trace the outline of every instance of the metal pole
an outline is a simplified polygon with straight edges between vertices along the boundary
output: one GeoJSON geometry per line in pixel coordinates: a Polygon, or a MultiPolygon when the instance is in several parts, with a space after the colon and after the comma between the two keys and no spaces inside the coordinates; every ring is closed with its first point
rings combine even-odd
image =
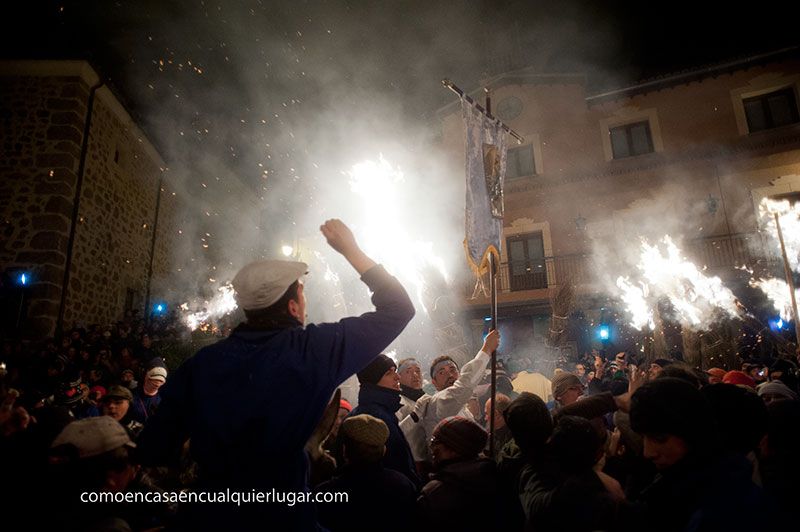
{"type": "Polygon", "coordinates": [[[56,334],[60,334],[63,330],[63,324],[67,300],[74,246],[79,215],[82,190],[91,130],[91,123],[95,98],[97,90],[104,84],[102,80],[90,88],[87,104],[87,110],[84,125],[81,148],[74,195],[70,229],[67,246],[58,315],[56,323],[56,334]]]}
{"type": "MultiPolygon", "coordinates": [[[[500,127],[516,139],[519,145],[524,142],[524,138],[508,126],[491,114],[490,106],[487,102],[487,108],[483,107],[475,101],[461,89],[448,79],[443,79],[442,82],[443,86],[447,88],[464,99],[468,102],[473,105],[482,113],[492,120],[496,120],[500,127]]],[[[487,93],[488,93],[488,89],[484,89],[487,93]]]]}
{"type": "MultiPolygon", "coordinates": [[[[494,459],[495,455],[495,437],[496,387],[496,351],[491,352],[491,372],[490,399],[491,403],[489,425],[489,448],[490,458],[494,459]]],[[[490,284],[491,298],[490,303],[491,323],[490,332],[497,329],[497,302],[496,279],[496,258],[494,253],[490,253],[489,259],[490,273],[490,284]]]]}
{"type": "Polygon", "coordinates": [[[787,255],[783,236],[778,213],[774,211],[773,215],[776,223],[777,231],[780,243],[785,274],[787,285],[789,286],[795,330],[796,338],[795,342],[797,346],[800,346],[800,323],[798,320],[798,310],[792,271],[790,267],[787,255]]]}
{"type": "MultiPolygon", "coordinates": [[[[491,373],[490,396],[491,406],[490,413],[489,450],[491,459],[495,458],[495,434],[496,400],[496,351],[491,352],[491,373]]],[[[490,311],[491,319],[491,327],[490,332],[497,329],[497,266],[496,262],[497,258],[494,253],[490,253],[490,273],[491,307],[490,311]]],[[[486,101],[486,114],[491,117],[491,99],[489,89],[485,87],[486,101]]]]}
{"type": "Polygon", "coordinates": [[[149,310],[151,290],[151,283],[153,272],[154,257],[157,235],[159,214],[160,208],[161,194],[163,182],[163,172],[159,177],[157,185],[158,189],[157,194],[153,227],[153,234],[151,239],[150,254],[146,285],[146,294],[144,311],[146,324],[150,322],[150,317],[151,313],[149,310]]]}

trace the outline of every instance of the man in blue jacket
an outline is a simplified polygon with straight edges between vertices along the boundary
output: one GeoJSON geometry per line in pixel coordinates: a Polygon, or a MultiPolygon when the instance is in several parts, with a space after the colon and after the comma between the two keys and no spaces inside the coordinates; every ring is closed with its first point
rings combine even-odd
{"type": "Polygon", "coordinates": [[[304,326],[306,302],[301,278],[307,267],[303,262],[261,261],[244,266],[232,281],[237,300],[247,319],[228,338],[202,349],[175,371],[162,390],[162,402],[156,415],[150,418],[139,440],[140,458],[145,465],[176,463],[183,444],[190,438],[191,453],[199,468],[197,492],[242,492],[242,500],[252,492],[265,492],[270,501],[237,504],[195,504],[185,513],[185,528],[247,530],[271,525],[283,530],[312,530],[316,527],[313,502],[274,503],[275,492],[282,499],[288,491],[293,501],[306,501],[302,496],[309,492],[307,484],[308,462],[303,448],[313,431],[334,391],[342,382],[363,368],[397,337],[414,315],[413,305],[400,283],[360,250],[351,231],[340,220],[328,220],[320,229],[331,247],[344,256],[371,290],[375,311],[333,323],[304,326]]]}
{"type": "Polygon", "coordinates": [[[400,408],[401,404],[400,395],[400,380],[395,362],[385,354],[380,354],[365,368],[357,373],[360,386],[357,406],[348,417],[352,417],[363,414],[368,414],[384,422],[389,430],[389,434],[386,444],[386,452],[382,460],[384,467],[400,472],[416,485],[420,486],[420,480],[417,475],[411,450],[405,436],[400,428],[396,413],[400,408]]]}

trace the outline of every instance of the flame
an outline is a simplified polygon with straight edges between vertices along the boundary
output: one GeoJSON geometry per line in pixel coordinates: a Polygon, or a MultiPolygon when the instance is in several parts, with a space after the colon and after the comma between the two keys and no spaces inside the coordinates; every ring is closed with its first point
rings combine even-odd
{"type": "Polygon", "coordinates": [[[423,272],[424,268],[433,267],[447,280],[448,276],[442,259],[433,253],[433,243],[414,239],[411,235],[409,229],[415,226],[412,212],[405,206],[400,205],[398,192],[404,181],[403,172],[392,167],[381,155],[378,162],[368,160],[356,164],[348,174],[350,178],[349,183],[352,191],[362,198],[363,220],[359,225],[359,240],[367,254],[384,265],[406,284],[414,286],[417,298],[424,311],[427,313],[423,300],[426,282],[423,272]]]}
{"type": "Polygon", "coordinates": [[[203,310],[193,312],[189,311],[189,303],[183,303],[179,308],[185,313],[182,319],[188,328],[192,330],[200,329],[205,332],[211,330],[216,332],[218,329],[210,322],[215,319],[226,315],[234,311],[237,307],[234,296],[234,291],[231,284],[227,283],[218,289],[218,294],[213,297],[210,301],[205,301],[203,310]]]}
{"type": "Polygon", "coordinates": [[[788,200],[777,201],[765,198],[759,203],[759,214],[768,234],[774,241],[774,249],[780,250],[780,246],[775,217],[776,213],[780,223],[788,260],[793,271],[800,272],[800,204],[792,205],[788,200]]]}
{"type": "MultiPolygon", "coordinates": [[[[793,317],[790,292],[788,285],[785,280],[773,278],[765,279],[761,278],[756,280],[752,279],[749,285],[760,289],[772,303],[774,308],[785,322],[792,321],[793,317]]],[[[795,294],[796,300],[800,300],[800,290],[795,289],[795,294]]]]}
{"type": "Polygon", "coordinates": [[[622,292],[622,297],[632,318],[631,325],[639,329],[648,324],[652,330],[653,308],[661,298],[668,298],[675,310],[677,319],[683,324],[691,328],[702,328],[708,323],[713,311],[719,309],[734,318],[740,314],[736,298],[732,292],[723,285],[720,277],[704,275],[697,266],[686,259],[668,234],[660,240],[664,250],[659,244],[650,245],[646,239],[642,239],[640,261],[637,267],[640,271],[639,279],[633,284],[628,277],[620,276],[617,280],[617,285],[622,292]]]}
{"type": "Polygon", "coordinates": [[[648,292],[648,286],[644,283],[640,281],[638,287],[629,282],[628,277],[618,277],[616,284],[622,291],[621,297],[632,317],[630,324],[638,330],[641,330],[646,324],[650,330],[654,330],[655,326],[653,316],[653,312],[649,305],[647,300],[648,292]]]}

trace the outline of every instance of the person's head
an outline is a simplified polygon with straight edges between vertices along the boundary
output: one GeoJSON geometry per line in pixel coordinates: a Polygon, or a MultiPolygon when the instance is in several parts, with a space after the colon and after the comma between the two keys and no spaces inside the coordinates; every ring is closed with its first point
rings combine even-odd
{"type": "Polygon", "coordinates": [[[143,384],[143,390],[146,395],[153,396],[157,394],[160,387],[166,382],[167,374],[167,370],[162,360],[158,358],[152,360],[149,369],[145,372],[145,376],[143,384]]]}
{"type": "Polygon", "coordinates": [[[141,337],[141,346],[146,349],[147,349],[151,348],[152,344],[151,336],[147,333],[143,333],[141,337]]]}
{"type": "Polygon", "coordinates": [[[583,395],[584,387],[582,383],[578,377],[572,373],[561,371],[555,375],[552,381],[552,394],[554,399],[562,406],[566,406],[575,402],[583,395]]]}
{"type": "Polygon", "coordinates": [[[590,470],[600,457],[602,450],[603,439],[599,436],[598,432],[587,419],[575,416],[560,416],[548,444],[551,453],[562,470],[575,473],[590,470]]]}
{"type": "Polygon", "coordinates": [[[438,423],[433,432],[430,443],[434,467],[440,465],[446,461],[454,460],[463,461],[477,458],[479,454],[486,446],[488,435],[481,427],[474,422],[465,418],[457,416],[453,416],[444,419],[438,423]]]}
{"type": "Polygon", "coordinates": [[[379,462],[386,452],[385,444],[389,436],[389,429],[382,420],[366,414],[360,414],[345,419],[340,428],[343,445],[343,453],[348,463],[355,464],[371,464],[379,462]]]}
{"type": "MultiPolygon", "coordinates": [[[[501,428],[506,425],[503,415],[503,413],[511,403],[511,399],[506,395],[498,392],[496,395],[495,421],[494,426],[495,430],[501,428]]],[[[486,401],[484,408],[484,412],[487,428],[489,425],[491,412],[493,401],[490,399],[486,401]]]]}
{"type": "Polygon", "coordinates": [[[765,404],[769,404],[774,401],[783,400],[798,400],[798,395],[781,381],[776,380],[762,384],[758,389],[758,395],[765,404]]]}
{"type": "Polygon", "coordinates": [[[735,453],[746,454],[756,449],[760,441],[767,432],[767,410],[762,400],[752,391],[746,388],[722,383],[707,386],[702,389],[702,393],[708,402],[719,432],[719,443],[727,450],[735,453]]]}
{"type": "Polygon", "coordinates": [[[737,370],[731,370],[726,373],[722,380],[723,383],[747,387],[752,390],[755,390],[756,382],[748,375],[745,372],[737,370]]]}
{"type": "Polygon", "coordinates": [[[699,389],[703,384],[705,379],[702,380],[695,372],[693,368],[685,364],[676,362],[666,366],[658,373],[657,378],[665,378],[667,377],[680,379],[685,381],[699,389]]]}
{"type": "Polygon", "coordinates": [[[119,385],[115,385],[110,387],[108,392],[103,397],[100,404],[102,415],[106,415],[111,417],[117,421],[121,421],[127,414],[132,400],[132,395],[129,389],[119,385]]]}
{"type": "Polygon", "coordinates": [[[522,392],[517,398],[513,400],[503,412],[503,417],[522,453],[527,456],[532,457],[538,455],[552,432],[553,428],[552,418],[544,401],[539,397],[529,392],[522,392]]]}
{"type": "Polygon", "coordinates": [[[135,476],[137,469],[130,457],[129,450],[135,447],[123,426],[109,416],[101,416],[81,419],[67,424],[52,442],[49,459],[52,464],[72,467],[76,473],[77,482],[85,488],[100,491],[124,491],[135,476]]]}
{"type": "Polygon", "coordinates": [[[413,389],[421,389],[423,382],[421,368],[416,359],[412,358],[407,358],[399,361],[397,372],[399,375],[401,384],[413,389]]]}
{"type": "Polygon", "coordinates": [[[400,379],[397,373],[397,366],[393,359],[384,354],[380,354],[372,360],[369,365],[357,373],[358,380],[361,385],[374,385],[380,387],[400,391],[400,379]]]}
{"type": "Polygon", "coordinates": [[[582,377],[586,375],[586,366],[582,363],[577,363],[575,366],[575,373],[578,377],[582,377]]]}
{"type": "Polygon", "coordinates": [[[433,360],[430,370],[431,381],[437,391],[443,390],[453,385],[458,379],[460,375],[458,366],[452,358],[446,355],[442,355],[433,360]]]}
{"type": "Polygon", "coordinates": [[[237,303],[243,310],[248,322],[255,325],[264,324],[291,317],[304,325],[306,316],[306,301],[301,277],[307,272],[307,265],[301,262],[268,260],[254,262],[245,266],[237,273],[232,282],[237,303]]]}
{"type": "Polygon", "coordinates": [[[777,380],[780,381],[793,390],[798,390],[797,366],[793,361],[785,359],[776,359],[770,366],[768,372],[769,380],[773,381],[777,380]]]}
{"type": "Polygon", "coordinates": [[[651,364],[648,372],[648,376],[649,380],[655,379],[661,372],[661,371],[672,363],[672,361],[665,359],[655,359],[651,364]]]}
{"type": "Polygon", "coordinates": [[[697,456],[706,456],[711,449],[714,433],[714,421],[705,398],[698,389],[685,381],[673,378],[659,378],[645,384],[633,394],[630,414],[631,428],[643,437],[644,457],[652,461],[658,469],[667,469],[682,461],[691,453],[697,456]]]}

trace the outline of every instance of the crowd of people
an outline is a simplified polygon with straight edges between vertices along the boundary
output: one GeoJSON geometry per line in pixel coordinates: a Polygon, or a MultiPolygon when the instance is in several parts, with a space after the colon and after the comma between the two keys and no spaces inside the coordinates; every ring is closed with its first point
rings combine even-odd
{"type": "Polygon", "coordinates": [[[5,472],[4,499],[10,508],[26,508],[35,500],[36,512],[7,512],[7,529],[126,530],[510,530],[553,531],[638,530],[761,530],[794,526],[800,474],[800,409],[797,364],[787,359],[748,361],[737,368],[713,368],[703,371],[674,359],[657,359],[640,368],[623,352],[607,358],[602,352],[543,376],[530,367],[499,368],[495,397],[488,384],[491,356],[502,343],[498,331],[489,331],[480,350],[464,363],[442,354],[427,365],[413,358],[394,359],[382,353],[415,314],[413,306],[401,284],[361,251],[346,225],[331,219],[320,228],[328,243],[352,265],[372,294],[375,311],[329,324],[305,324],[304,263],[285,261],[259,261],[242,267],[233,282],[238,304],[247,319],[222,340],[204,348],[178,366],[169,368],[153,344],[179,335],[173,322],[126,319],[110,327],[77,328],[40,344],[3,343],[0,400],[0,454],[5,472]],[[301,502],[200,503],[152,497],[145,502],[86,502],[86,494],[227,493],[233,490],[244,495],[274,490],[312,495],[301,502]],[[355,374],[359,384],[358,397],[341,397],[340,385],[355,374]],[[317,494],[347,493],[347,502],[324,502],[317,494]]]}

